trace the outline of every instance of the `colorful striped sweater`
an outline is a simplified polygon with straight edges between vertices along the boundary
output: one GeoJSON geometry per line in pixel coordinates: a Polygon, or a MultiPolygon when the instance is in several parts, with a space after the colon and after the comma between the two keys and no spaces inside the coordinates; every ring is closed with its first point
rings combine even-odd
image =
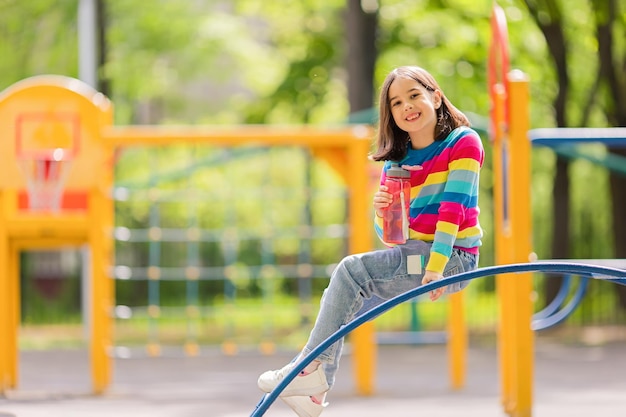
{"type": "MultiPolygon", "coordinates": [[[[480,137],[475,131],[467,127],[459,127],[451,132],[445,140],[435,142],[425,148],[417,150],[410,148],[406,157],[401,161],[399,165],[422,165],[422,170],[411,171],[410,238],[433,243],[426,270],[442,273],[454,247],[477,255],[483,233],[478,220],[479,210],[478,202],[479,180],[479,172],[484,160],[484,151],[480,137]]],[[[375,216],[375,230],[382,241],[382,218],[375,216]]],[[[387,169],[391,166],[391,161],[386,161],[381,176],[381,185],[385,182],[387,169]]]]}

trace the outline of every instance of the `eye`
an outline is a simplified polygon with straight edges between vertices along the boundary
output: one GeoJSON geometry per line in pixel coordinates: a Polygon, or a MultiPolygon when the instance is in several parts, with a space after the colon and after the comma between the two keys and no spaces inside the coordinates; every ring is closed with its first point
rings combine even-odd
{"type": "Polygon", "coordinates": [[[416,94],[412,94],[410,97],[411,99],[415,99],[415,98],[419,97],[420,94],[419,93],[415,93],[416,94]]]}
{"type": "Polygon", "coordinates": [[[391,106],[394,107],[395,107],[400,104],[400,101],[394,101],[396,102],[392,102],[391,106]]]}

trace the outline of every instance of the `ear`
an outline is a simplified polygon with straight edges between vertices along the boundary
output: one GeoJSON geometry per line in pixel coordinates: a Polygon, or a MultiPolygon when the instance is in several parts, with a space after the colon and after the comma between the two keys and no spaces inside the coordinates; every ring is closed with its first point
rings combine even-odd
{"type": "Polygon", "coordinates": [[[433,93],[433,101],[435,109],[439,109],[441,107],[442,103],[442,96],[441,91],[437,89],[433,93]]]}

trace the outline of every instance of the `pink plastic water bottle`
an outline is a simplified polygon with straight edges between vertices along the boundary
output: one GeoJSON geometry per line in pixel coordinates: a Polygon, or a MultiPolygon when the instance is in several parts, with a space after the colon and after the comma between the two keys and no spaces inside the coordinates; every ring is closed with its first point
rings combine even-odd
{"type": "Polygon", "coordinates": [[[383,221],[383,240],[388,243],[401,244],[405,243],[408,238],[409,232],[409,221],[410,187],[410,171],[403,169],[396,163],[392,163],[386,174],[385,184],[388,188],[388,192],[392,194],[392,203],[384,210],[383,221]]]}

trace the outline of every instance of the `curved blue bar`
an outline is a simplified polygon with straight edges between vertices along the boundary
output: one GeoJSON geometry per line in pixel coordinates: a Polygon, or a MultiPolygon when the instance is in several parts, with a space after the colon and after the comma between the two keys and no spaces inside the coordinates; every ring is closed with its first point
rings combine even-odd
{"type": "Polygon", "coordinates": [[[565,320],[578,306],[582,302],[588,286],[589,277],[580,277],[580,281],[573,296],[565,307],[562,307],[569,293],[573,276],[565,274],[563,282],[559,291],[551,303],[542,310],[533,315],[531,325],[531,329],[537,331],[543,330],[549,328],[558,324],[565,320]]]}
{"type": "Polygon", "coordinates": [[[587,278],[583,278],[584,281],[581,281],[575,293],[567,305],[560,310],[538,320],[533,320],[531,324],[531,329],[535,331],[542,330],[549,328],[564,321],[578,306],[582,301],[586,292],[588,280],[587,278]]]}
{"type": "Polygon", "coordinates": [[[565,301],[569,292],[571,286],[572,276],[568,274],[564,276],[560,287],[558,292],[554,298],[545,308],[538,312],[534,314],[532,318],[533,322],[544,319],[550,316],[556,312],[565,301]]]}
{"type": "Polygon", "coordinates": [[[391,299],[375,307],[371,310],[357,317],[349,323],[334,333],[312,351],[289,372],[273,391],[264,395],[252,413],[250,417],[256,417],[263,416],[287,385],[311,362],[330,346],[362,324],[375,318],[399,304],[438,288],[462,281],[500,274],[531,272],[548,272],[586,276],[623,285],[626,285],[626,270],[599,266],[561,262],[542,262],[535,263],[514,264],[499,266],[486,267],[445,278],[413,289],[391,299]]]}
{"type": "Polygon", "coordinates": [[[552,147],[562,145],[574,145],[584,143],[602,143],[606,145],[613,146],[622,147],[626,146],[626,128],[614,127],[616,128],[539,128],[529,130],[528,135],[533,144],[539,144],[545,146],[552,147]]]}

